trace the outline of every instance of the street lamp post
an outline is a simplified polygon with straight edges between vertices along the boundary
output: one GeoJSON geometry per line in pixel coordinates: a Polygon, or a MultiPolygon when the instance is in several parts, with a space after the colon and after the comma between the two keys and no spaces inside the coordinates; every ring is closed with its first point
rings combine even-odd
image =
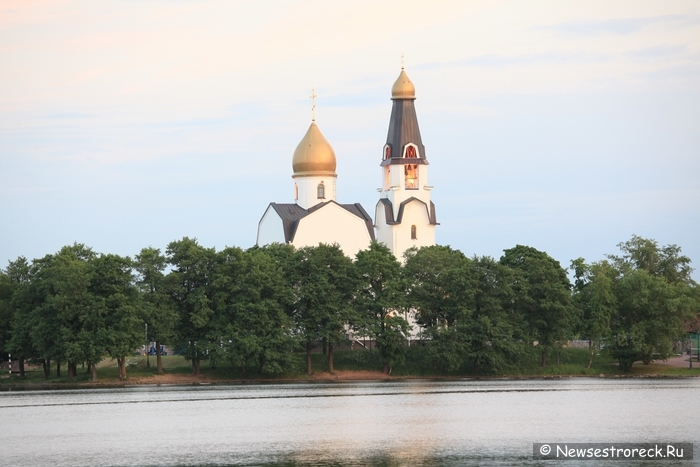
{"type": "Polygon", "coordinates": [[[148,337],[148,325],[149,324],[145,323],[145,336],[146,346],[145,344],[146,352],[146,367],[150,369],[149,352],[149,347],[150,343],[148,337]]]}

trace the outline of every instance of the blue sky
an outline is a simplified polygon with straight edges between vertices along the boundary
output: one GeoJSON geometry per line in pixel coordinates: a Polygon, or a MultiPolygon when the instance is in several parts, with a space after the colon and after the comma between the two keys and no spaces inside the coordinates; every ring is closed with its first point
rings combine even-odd
{"type": "Polygon", "coordinates": [[[391,108],[390,91],[405,53],[406,70],[417,88],[416,106],[430,168],[430,182],[440,224],[436,239],[468,254],[500,256],[503,250],[522,243],[546,251],[565,266],[575,257],[598,261],[634,234],[681,247],[698,267],[700,256],[700,4],[692,1],[541,2],[499,1],[410,2],[262,1],[153,1],[139,2],[5,1],[0,4],[0,268],[20,255],[35,259],[76,241],[103,252],[133,255],[146,246],[165,248],[168,242],[189,235],[207,246],[253,246],[258,222],[268,202],[292,202],[291,156],[310,123],[310,87],[316,86],[317,123],[338,156],[338,201],[359,202],[373,214],[381,178],[379,165],[391,108]]]}

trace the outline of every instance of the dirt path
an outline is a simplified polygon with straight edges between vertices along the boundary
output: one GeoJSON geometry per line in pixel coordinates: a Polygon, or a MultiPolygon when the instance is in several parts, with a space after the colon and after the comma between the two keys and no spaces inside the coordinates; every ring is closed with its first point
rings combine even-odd
{"type": "MultiPolygon", "coordinates": [[[[669,366],[681,368],[689,368],[688,355],[682,355],[684,356],[672,357],[665,361],[654,361],[654,363],[669,366]]],[[[693,360],[693,368],[700,368],[700,363],[697,362],[697,360],[693,360]]]]}
{"type": "MultiPolygon", "coordinates": [[[[234,382],[220,379],[209,378],[205,375],[169,374],[158,375],[130,377],[126,384],[130,385],[147,384],[200,384],[215,383],[234,382]]],[[[293,381],[306,381],[304,380],[323,381],[360,380],[385,380],[393,378],[378,371],[337,371],[333,374],[322,372],[317,372],[309,377],[301,377],[293,381]]],[[[291,380],[260,379],[268,382],[281,381],[291,381],[291,380]]],[[[243,380],[252,382],[256,380],[243,380]]]]}
{"type": "Polygon", "coordinates": [[[385,374],[379,371],[337,371],[333,374],[325,372],[318,372],[313,374],[309,379],[316,380],[385,380],[390,379],[393,377],[385,374]]]}

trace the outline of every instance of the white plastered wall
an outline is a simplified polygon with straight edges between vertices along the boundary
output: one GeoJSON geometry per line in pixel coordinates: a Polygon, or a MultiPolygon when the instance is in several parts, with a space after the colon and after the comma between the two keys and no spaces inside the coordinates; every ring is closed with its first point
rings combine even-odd
{"type": "Polygon", "coordinates": [[[284,232],[282,220],[272,206],[269,205],[259,224],[256,244],[261,246],[277,242],[280,243],[285,243],[284,232]]]}
{"type": "Polygon", "coordinates": [[[333,175],[327,175],[325,176],[303,176],[293,177],[297,187],[298,198],[295,202],[303,208],[307,209],[323,202],[336,200],[336,182],[337,176],[333,175]],[[323,183],[325,188],[325,198],[319,199],[317,195],[317,191],[319,183],[323,183]]]}
{"type": "MultiPolygon", "coordinates": [[[[405,205],[401,223],[400,224],[386,225],[384,206],[382,204],[378,204],[376,209],[375,216],[376,237],[378,241],[387,245],[398,260],[403,261],[403,253],[409,248],[414,247],[419,248],[425,246],[431,246],[435,244],[435,226],[431,224],[428,210],[424,204],[415,200],[405,205]],[[416,239],[411,239],[411,226],[416,225],[416,239]]],[[[393,208],[398,212],[398,206],[393,208]]]]}
{"type": "Polygon", "coordinates": [[[300,220],[292,243],[296,247],[315,246],[321,243],[331,244],[338,243],[340,247],[347,256],[354,258],[358,251],[368,248],[371,240],[365,221],[335,203],[329,203],[300,220]]]}

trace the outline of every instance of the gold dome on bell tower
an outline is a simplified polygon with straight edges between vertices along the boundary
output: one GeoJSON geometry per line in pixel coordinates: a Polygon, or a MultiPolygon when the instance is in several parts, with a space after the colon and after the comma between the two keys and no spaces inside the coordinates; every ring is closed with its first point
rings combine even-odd
{"type": "Polygon", "coordinates": [[[406,99],[415,100],[415,87],[405,72],[403,66],[399,76],[395,82],[392,87],[392,100],[402,99],[406,99]]]}

